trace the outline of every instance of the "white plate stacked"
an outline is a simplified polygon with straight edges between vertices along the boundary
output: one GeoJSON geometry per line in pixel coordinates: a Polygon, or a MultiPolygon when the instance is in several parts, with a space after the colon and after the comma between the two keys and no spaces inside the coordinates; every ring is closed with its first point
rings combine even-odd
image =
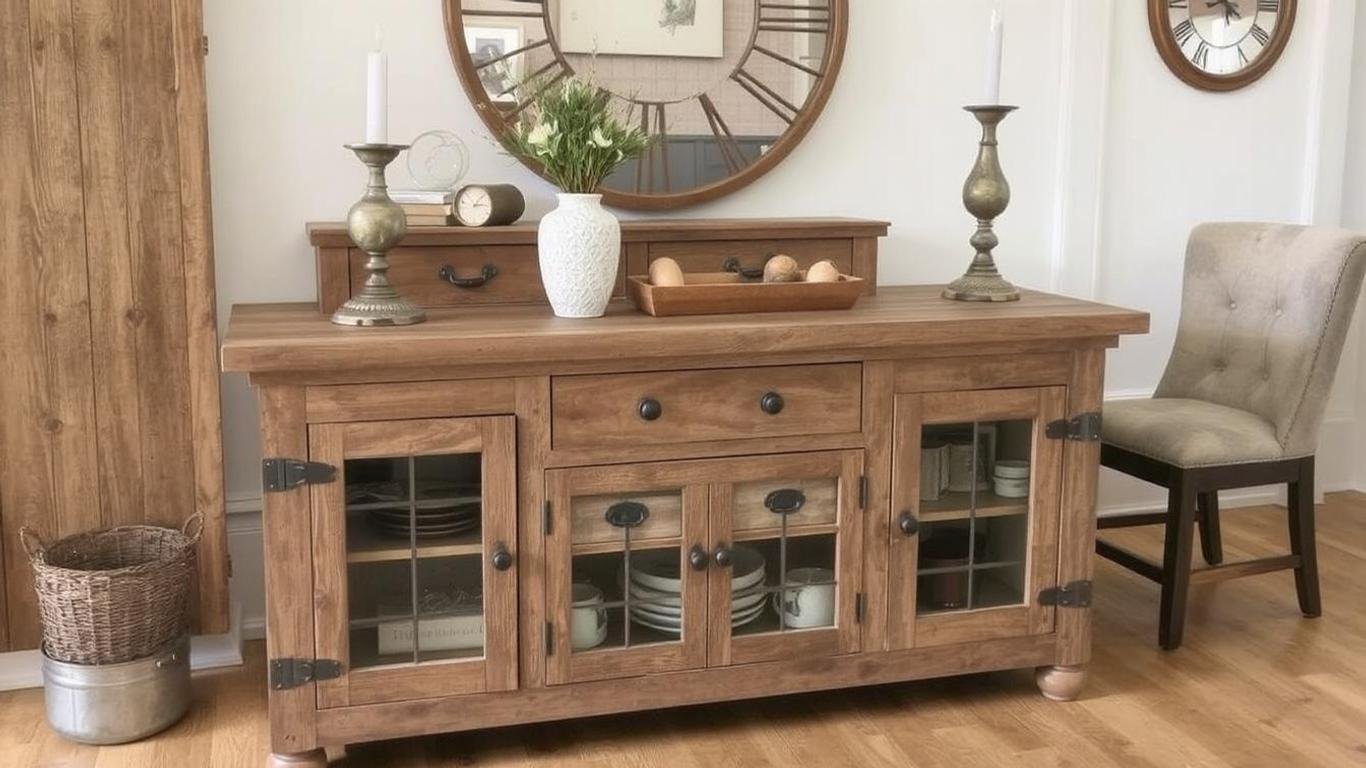
{"type": "Polygon", "coordinates": [[[417,487],[417,501],[412,511],[408,510],[404,489],[397,483],[369,483],[353,487],[348,494],[348,507],[366,511],[370,522],[380,533],[406,539],[413,531],[418,539],[449,536],[479,529],[481,502],[478,485],[432,481],[419,483],[417,487]]]}
{"type": "MultiPolygon", "coordinates": [[[[683,618],[682,588],[679,553],[675,550],[654,550],[632,554],[630,572],[631,620],[637,624],[672,635],[680,635],[683,618]]],[[[755,620],[765,611],[765,562],[760,552],[746,547],[736,547],[733,551],[732,576],[732,627],[740,627],[755,620]]]]}

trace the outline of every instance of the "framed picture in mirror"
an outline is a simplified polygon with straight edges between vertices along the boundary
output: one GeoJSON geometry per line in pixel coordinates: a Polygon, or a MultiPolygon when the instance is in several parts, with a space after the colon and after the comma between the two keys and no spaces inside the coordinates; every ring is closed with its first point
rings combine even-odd
{"type": "Polygon", "coordinates": [[[611,95],[613,110],[648,133],[653,140],[645,155],[622,166],[602,184],[606,205],[647,210],[678,208],[714,199],[749,185],[782,162],[812,129],[828,100],[841,67],[848,29],[848,0],[444,0],[448,43],[462,84],[488,128],[500,139],[524,116],[538,94],[571,76],[584,76],[611,95]],[[518,26],[517,33],[489,31],[518,26]]]}

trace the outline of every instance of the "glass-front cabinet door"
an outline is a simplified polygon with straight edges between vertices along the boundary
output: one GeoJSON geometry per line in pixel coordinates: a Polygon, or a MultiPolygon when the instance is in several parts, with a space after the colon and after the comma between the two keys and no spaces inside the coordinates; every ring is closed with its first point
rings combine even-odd
{"type": "Polygon", "coordinates": [[[555,470],[547,471],[547,495],[550,505],[545,572],[549,628],[547,678],[552,685],[705,667],[707,614],[707,483],[699,465],[685,462],[555,470]]]}
{"type": "Polygon", "coordinates": [[[729,480],[711,487],[712,570],[710,579],[711,613],[709,664],[715,666],[794,658],[813,658],[858,651],[860,638],[856,605],[861,588],[862,509],[859,499],[864,457],[860,450],[735,459],[722,475],[729,480]]]}
{"type": "Polygon", "coordinates": [[[318,658],[340,660],[342,677],[317,683],[319,706],[325,708],[446,695],[511,690],[517,688],[515,438],[514,417],[473,418],[313,425],[310,429],[310,459],[337,467],[337,481],[312,485],[315,572],[314,603],[318,658]]]}
{"type": "Polygon", "coordinates": [[[1040,601],[1040,593],[1056,584],[1061,493],[1062,444],[1046,435],[1047,423],[1065,417],[1065,387],[1047,387],[904,395],[896,396],[892,520],[889,568],[888,636],[890,648],[906,648],[1051,632],[1055,611],[1040,601]]]}

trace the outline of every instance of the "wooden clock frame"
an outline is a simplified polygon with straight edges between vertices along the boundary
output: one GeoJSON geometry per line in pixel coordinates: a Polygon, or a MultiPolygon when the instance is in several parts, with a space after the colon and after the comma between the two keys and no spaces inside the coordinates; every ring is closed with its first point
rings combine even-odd
{"type": "Polygon", "coordinates": [[[1264,52],[1246,68],[1233,75],[1214,75],[1201,70],[1188,60],[1173,37],[1168,22],[1169,3],[1165,0],[1148,0],[1150,30],[1156,47],[1161,57],[1173,74],[1192,87],[1205,91],[1226,92],[1241,89],[1260,79],[1276,64],[1292,35],[1297,13],[1298,0],[1281,0],[1281,9],[1275,33],[1264,52]]]}

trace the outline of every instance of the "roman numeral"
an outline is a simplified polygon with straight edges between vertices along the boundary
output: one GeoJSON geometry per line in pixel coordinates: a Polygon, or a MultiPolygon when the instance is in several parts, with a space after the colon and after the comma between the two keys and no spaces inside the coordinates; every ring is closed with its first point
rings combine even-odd
{"type": "Polygon", "coordinates": [[[1281,4],[1280,0],[1259,0],[1258,5],[1258,12],[1279,13],[1281,9],[1281,4]]]}
{"type": "Polygon", "coordinates": [[[1179,45],[1184,46],[1196,33],[1195,27],[1188,18],[1172,30],[1179,45]]]}
{"type": "Polygon", "coordinates": [[[1264,46],[1268,44],[1270,40],[1270,34],[1258,24],[1254,24],[1250,33],[1251,36],[1264,46]]]}
{"type": "Polygon", "coordinates": [[[1193,63],[1198,67],[1202,69],[1206,69],[1208,65],[1209,47],[1207,43],[1202,40],[1199,44],[1192,58],[1193,63]]]}
{"type": "Polygon", "coordinates": [[[1240,45],[1237,48],[1237,52],[1242,65],[1245,66],[1250,64],[1250,60],[1240,45]]]}

